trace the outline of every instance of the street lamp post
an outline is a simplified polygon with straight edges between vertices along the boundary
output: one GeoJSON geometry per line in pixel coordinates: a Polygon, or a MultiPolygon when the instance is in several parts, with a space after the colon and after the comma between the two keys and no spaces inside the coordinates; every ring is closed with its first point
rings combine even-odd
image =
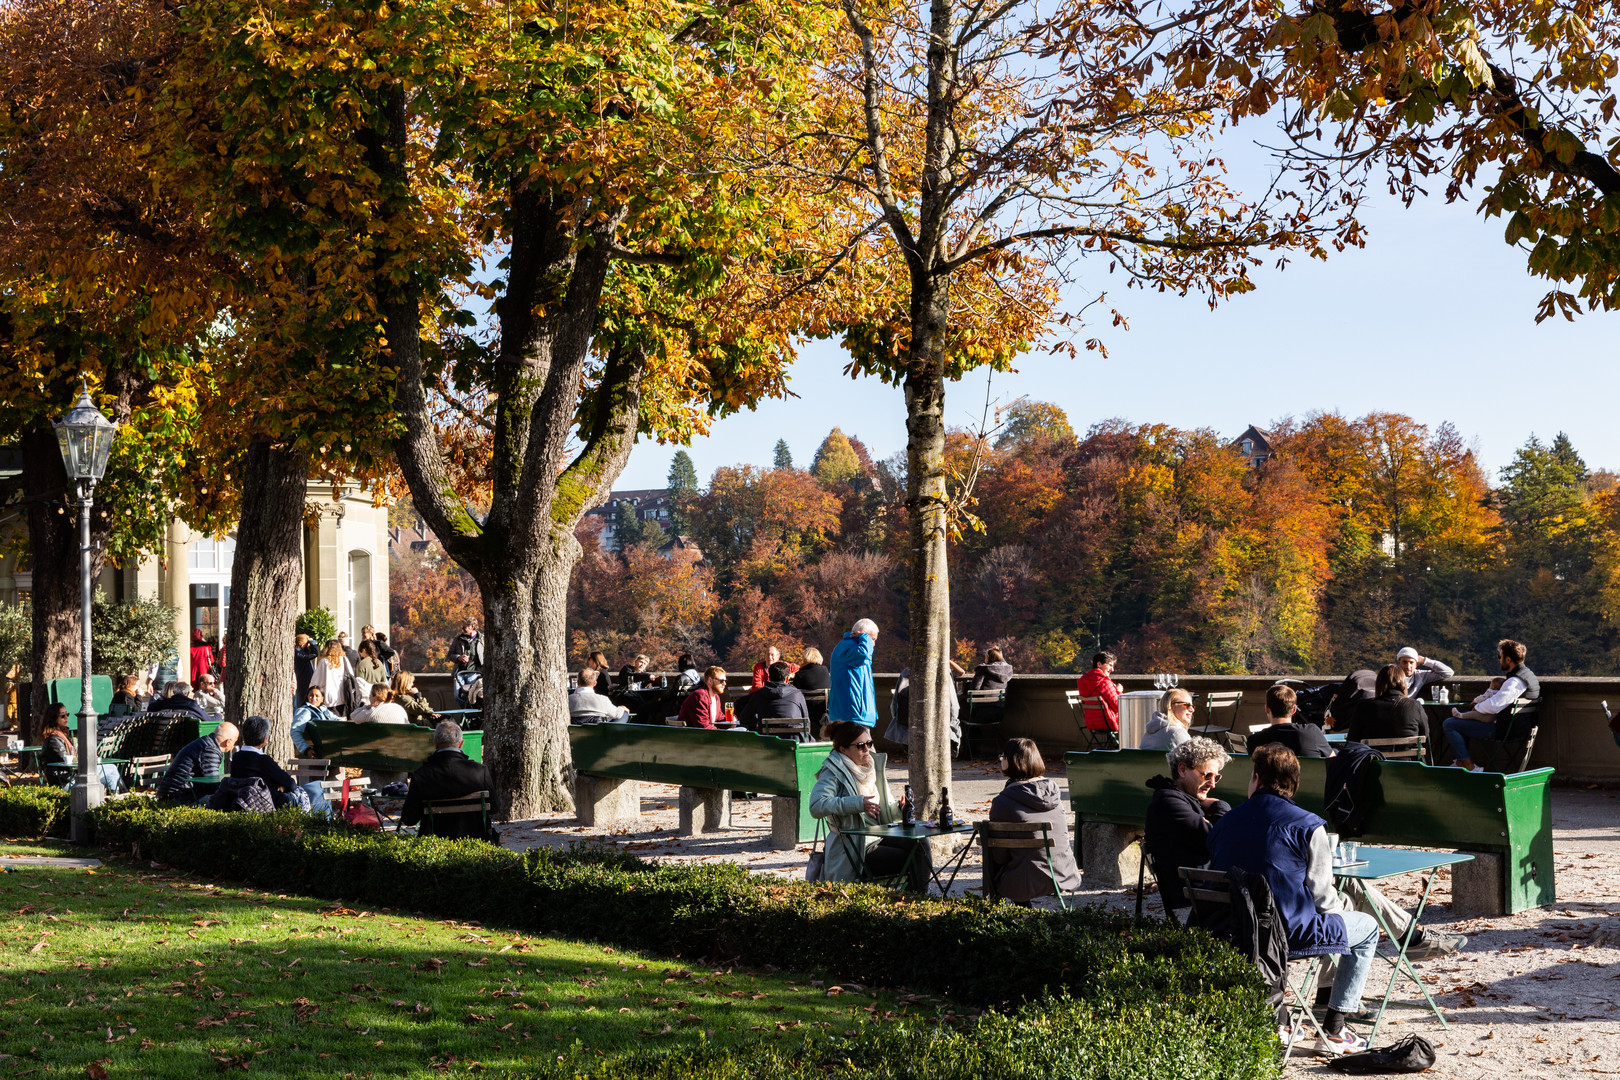
{"type": "Polygon", "coordinates": [[[104,476],[116,428],[93,404],[87,393],[82,391],[78,403],[55,426],[66,475],[75,482],[79,506],[81,595],[81,704],[78,727],[79,743],[76,774],[71,791],[71,838],[75,843],[89,840],[88,812],[105,801],[105,790],[100,778],[97,720],[92,693],[92,645],[91,636],[93,547],[90,538],[90,519],[95,483],[104,476]]]}

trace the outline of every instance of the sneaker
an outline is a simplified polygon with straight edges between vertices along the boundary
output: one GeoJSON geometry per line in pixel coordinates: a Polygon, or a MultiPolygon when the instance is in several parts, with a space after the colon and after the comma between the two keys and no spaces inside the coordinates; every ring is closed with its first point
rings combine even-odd
{"type": "Polygon", "coordinates": [[[1467,937],[1463,935],[1427,931],[1418,943],[1409,947],[1406,956],[1410,961],[1420,961],[1450,956],[1460,951],[1467,943],[1467,937]]]}
{"type": "Polygon", "coordinates": [[[1481,773],[1485,772],[1482,766],[1474,765],[1469,771],[1473,773],[1481,773]]]}
{"type": "Polygon", "coordinates": [[[1314,1051],[1319,1055],[1335,1057],[1350,1054],[1365,1052],[1369,1047],[1368,1040],[1356,1034],[1348,1027],[1344,1027],[1338,1033],[1330,1035],[1319,1035],[1315,1042],[1314,1051]]]}

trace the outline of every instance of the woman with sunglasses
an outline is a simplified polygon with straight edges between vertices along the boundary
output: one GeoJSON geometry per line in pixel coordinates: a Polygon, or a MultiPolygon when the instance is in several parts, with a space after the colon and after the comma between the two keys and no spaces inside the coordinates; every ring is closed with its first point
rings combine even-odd
{"type": "Polygon", "coordinates": [[[810,813],[827,823],[824,863],[826,881],[852,881],[898,875],[916,847],[908,872],[908,885],[913,891],[925,892],[931,869],[931,848],[921,840],[844,835],[846,831],[869,826],[892,824],[900,819],[901,806],[892,796],[885,776],[886,756],[874,751],[872,728],[849,720],[830,723],[826,731],[834,747],[818,774],[810,796],[810,813]]]}

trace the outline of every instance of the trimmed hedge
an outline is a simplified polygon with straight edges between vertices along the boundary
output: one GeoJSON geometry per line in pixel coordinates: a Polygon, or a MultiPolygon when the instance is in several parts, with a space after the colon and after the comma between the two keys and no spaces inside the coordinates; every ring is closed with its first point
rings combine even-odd
{"type": "MultiPolygon", "coordinates": [[[[991,1008],[971,1035],[897,1022],[869,1026],[861,1039],[815,1050],[811,1044],[776,1062],[765,1048],[742,1074],[723,1061],[692,1060],[685,1076],[824,1076],[832,1065],[859,1059],[862,1071],[882,1076],[1246,1077],[1275,1076],[1277,1039],[1261,982],[1253,966],[1204,932],[1090,908],[1046,913],[976,900],[946,902],[892,894],[876,886],[816,885],[756,878],[736,864],[658,866],[615,851],[538,849],[522,855],[473,841],[403,840],[291,810],[272,815],[222,814],[131,799],[106,804],[94,813],[97,841],[198,874],[252,881],[272,889],[418,911],[677,956],[826,973],[832,979],[942,994],[964,1005],[991,1008]]],[[[662,1056],[632,1067],[624,1062],[581,1070],[592,1077],[659,1075],[669,1062],[662,1056]]]]}
{"type": "Polygon", "coordinates": [[[64,837],[68,835],[70,797],[68,792],[57,787],[13,785],[0,789],[0,837],[12,839],[38,839],[53,836],[64,837]]]}

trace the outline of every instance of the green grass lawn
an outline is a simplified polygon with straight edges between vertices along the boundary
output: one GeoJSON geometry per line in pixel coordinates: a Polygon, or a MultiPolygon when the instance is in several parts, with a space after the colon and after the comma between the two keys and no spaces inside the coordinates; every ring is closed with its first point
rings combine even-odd
{"type": "MultiPolygon", "coordinates": [[[[473,1071],[515,1071],[578,1046],[580,1054],[611,1056],[633,1049],[796,1039],[811,1025],[835,1034],[856,1030],[864,1018],[937,1012],[933,1000],[833,987],[787,973],[701,968],[591,944],[536,937],[384,909],[364,910],[237,887],[212,885],[115,859],[96,871],[34,868],[0,874],[0,1075],[12,1077],[198,1077],[244,1070],[262,1076],[439,1077],[473,1071]]],[[[0,844],[0,854],[83,855],[65,844],[0,844]]]]}

